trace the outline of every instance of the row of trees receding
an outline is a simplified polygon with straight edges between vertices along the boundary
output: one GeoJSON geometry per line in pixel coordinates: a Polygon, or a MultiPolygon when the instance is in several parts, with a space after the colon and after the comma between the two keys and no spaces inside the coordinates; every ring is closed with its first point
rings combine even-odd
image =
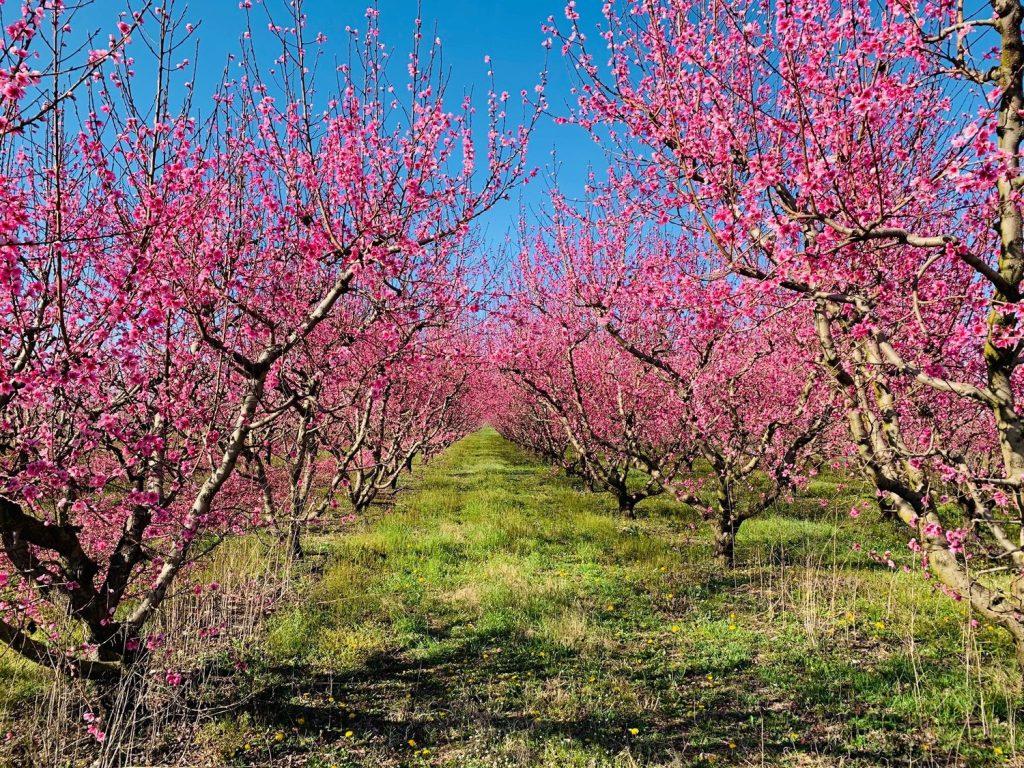
{"type": "Polygon", "coordinates": [[[505,434],[614,494],[626,513],[644,495],[663,490],[697,506],[714,525],[718,558],[732,562],[736,530],[744,520],[799,490],[824,462],[860,467],[884,515],[904,532],[922,569],[943,591],[1011,634],[1024,664],[1024,419],[1020,411],[1024,256],[1020,156],[1024,111],[1024,7],[1014,0],[971,6],[949,0],[924,3],[829,0],[639,0],[604,4],[600,24],[591,24],[570,1],[563,21],[550,20],[544,29],[578,75],[572,108],[560,121],[586,132],[607,149],[609,171],[593,179],[582,202],[554,195],[550,216],[524,243],[516,284],[504,306],[497,362],[516,392],[496,418],[505,434]],[[652,482],[629,485],[624,480],[630,469],[652,482]]]}
{"type": "Polygon", "coordinates": [[[112,18],[104,41],[84,40],[76,26],[81,10],[57,0],[28,0],[5,17],[0,72],[0,538],[3,554],[0,640],[31,660],[89,679],[115,679],[145,656],[147,627],[187,570],[227,536],[269,527],[297,558],[307,526],[335,514],[359,513],[392,489],[417,456],[429,457],[490,416],[506,435],[612,494],[625,515],[646,497],[665,491],[697,507],[713,526],[717,557],[730,565],[740,524],[797,493],[824,463],[857,468],[876,490],[878,504],[943,590],[1011,633],[1024,663],[1024,423],[1018,409],[1024,238],[1019,160],[1024,114],[1024,6],[1009,0],[971,11],[949,0],[920,4],[833,0],[632,0],[604,4],[600,25],[582,19],[573,1],[543,29],[579,77],[564,131],[585,131],[608,150],[608,173],[593,176],[582,202],[555,193],[544,222],[525,228],[515,278],[487,322],[473,223],[528,178],[526,140],[548,104],[524,90],[519,121],[505,92],[449,106],[438,41],[426,43],[418,20],[408,55],[392,64],[373,7],[330,60],[327,37],[309,39],[301,3],[292,3],[286,24],[252,22],[210,103],[197,109],[184,60],[197,32],[166,2],[112,18]]]}
{"type": "Polygon", "coordinates": [[[30,0],[7,12],[0,62],[0,537],[3,553],[0,640],[30,660],[88,679],[116,679],[147,653],[147,626],[183,574],[226,536],[269,526],[300,556],[303,528],[340,506],[362,513],[417,457],[432,455],[478,422],[466,393],[481,354],[474,333],[470,225],[527,176],[523,149],[531,126],[508,120],[506,99],[491,93],[479,127],[470,101],[448,107],[438,43],[423,43],[418,21],[409,57],[392,66],[373,8],[349,36],[327,76],[327,38],[308,39],[301,3],[288,5],[287,21],[257,35],[262,7],[246,12],[251,24],[210,103],[194,106],[187,59],[199,30],[181,19],[171,3],[153,3],[109,19],[108,39],[86,38],[82,3],[30,0]]]}

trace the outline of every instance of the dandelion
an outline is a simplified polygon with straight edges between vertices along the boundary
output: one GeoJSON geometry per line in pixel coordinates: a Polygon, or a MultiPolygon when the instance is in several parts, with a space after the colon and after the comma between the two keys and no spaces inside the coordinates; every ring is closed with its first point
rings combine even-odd
{"type": "Polygon", "coordinates": [[[673,633],[677,633],[680,631],[680,627],[677,625],[672,625],[671,628],[671,632],[673,633]]]}
{"type": "Polygon", "coordinates": [[[408,743],[410,747],[415,747],[416,743],[415,739],[409,739],[407,743],[408,743]]]}
{"type": "Polygon", "coordinates": [[[345,738],[352,738],[354,734],[352,730],[348,730],[344,733],[345,738]]]}
{"type": "Polygon", "coordinates": [[[279,731],[274,734],[274,740],[277,742],[281,742],[284,740],[285,736],[283,732],[279,731]]]}
{"type": "Polygon", "coordinates": [[[639,731],[639,729],[634,727],[629,729],[629,733],[634,736],[638,735],[639,731]]]}

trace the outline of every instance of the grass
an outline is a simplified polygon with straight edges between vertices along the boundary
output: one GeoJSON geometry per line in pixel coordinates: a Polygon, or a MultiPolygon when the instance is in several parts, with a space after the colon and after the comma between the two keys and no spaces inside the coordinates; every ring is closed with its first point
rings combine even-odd
{"type": "Polygon", "coordinates": [[[1021,695],[1009,645],[999,632],[972,625],[962,606],[937,593],[918,573],[904,572],[906,544],[867,512],[854,522],[847,514],[858,490],[836,479],[816,479],[807,498],[744,526],[738,540],[740,566],[726,573],[711,564],[709,534],[687,510],[662,498],[645,501],[635,522],[616,517],[610,497],[584,491],[486,429],[464,440],[415,474],[394,511],[344,534],[311,540],[317,565],[296,601],[273,617],[235,705],[207,721],[194,745],[197,760],[229,765],[543,767],[739,765],[826,766],[1013,765],[1024,745],[1014,723],[1021,695]],[[894,553],[895,570],[870,551],[894,553]]]}

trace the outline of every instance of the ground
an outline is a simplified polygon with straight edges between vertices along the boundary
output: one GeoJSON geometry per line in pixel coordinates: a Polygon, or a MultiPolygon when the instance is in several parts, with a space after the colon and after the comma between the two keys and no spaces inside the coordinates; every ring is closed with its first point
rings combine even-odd
{"type": "MultiPolygon", "coordinates": [[[[817,478],[801,499],[742,527],[736,569],[725,570],[713,563],[710,532],[690,509],[660,497],[641,504],[636,521],[619,516],[609,495],[591,493],[485,428],[412,473],[395,507],[308,541],[309,557],[282,581],[279,568],[266,568],[271,543],[248,539],[221,548],[202,581],[219,583],[165,620],[193,627],[231,622],[245,626],[214,653],[202,638],[181,651],[195,666],[163,707],[148,709],[159,726],[145,746],[167,765],[210,766],[530,768],[697,766],[1018,766],[1024,742],[1015,727],[1022,700],[1012,649],[1001,631],[971,621],[965,606],[936,591],[921,573],[903,568],[913,562],[905,540],[870,509],[852,520],[851,506],[864,506],[865,489],[840,478],[817,478]]],[[[9,755],[33,754],[32,765],[90,766],[97,745],[86,734],[68,736],[66,722],[80,722],[76,688],[63,697],[42,676],[5,656],[0,664],[9,755]]]]}
{"type": "Polygon", "coordinates": [[[203,728],[196,748],[231,765],[380,766],[484,766],[895,765],[980,765],[1013,763],[1020,745],[1014,722],[1021,701],[1009,646],[998,631],[972,625],[961,606],[936,591],[921,574],[890,567],[872,549],[905,563],[906,546],[869,512],[852,521],[848,509],[859,497],[848,483],[817,481],[805,500],[769,518],[748,522],[740,533],[738,568],[726,572],[712,564],[708,533],[689,510],[661,499],[646,502],[637,521],[617,517],[609,497],[588,493],[487,429],[467,438],[415,473],[395,509],[346,533],[315,540],[314,569],[293,605],[277,613],[243,683],[251,696],[203,728]]]}

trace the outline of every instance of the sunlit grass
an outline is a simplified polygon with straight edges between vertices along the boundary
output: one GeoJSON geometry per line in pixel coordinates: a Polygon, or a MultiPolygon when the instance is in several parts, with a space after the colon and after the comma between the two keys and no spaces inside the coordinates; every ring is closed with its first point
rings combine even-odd
{"type": "Polygon", "coordinates": [[[851,521],[847,510],[858,498],[840,478],[817,479],[808,497],[745,525],[739,538],[740,566],[725,574],[711,563],[708,535],[691,511],[660,497],[643,503],[640,521],[620,520],[606,496],[587,493],[486,430],[468,438],[419,472],[391,515],[326,544],[334,554],[301,603],[274,619],[264,661],[269,668],[286,669],[293,701],[330,692],[355,706],[354,726],[327,718],[326,742],[307,751],[328,765],[578,766],[976,764],[998,764],[1020,747],[1013,716],[1019,702],[1010,646],[998,631],[971,627],[961,607],[938,593],[919,574],[890,570],[867,553],[890,551],[900,565],[911,561],[898,535],[870,513],[851,521]]]}
{"type": "MultiPolygon", "coordinates": [[[[913,561],[902,537],[872,511],[850,519],[857,486],[838,477],[816,478],[806,496],[745,524],[738,538],[739,567],[725,573],[712,562],[709,532],[690,510],[662,496],[642,503],[639,520],[620,519],[609,496],[589,493],[485,429],[414,472],[392,511],[307,541],[312,557],[295,571],[298,588],[245,647],[246,675],[228,671],[231,687],[206,692],[193,764],[340,766],[611,767],[717,765],[831,766],[1011,764],[1023,746],[1015,725],[1021,691],[1010,644],[1000,631],[972,624],[964,606],[942,595],[920,573],[903,571],[913,561]]],[[[245,583],[266,566],[266,546],[250,538],[231,542],[202,566],[198,580],[245,583]]],[[[46,692],[45,673],[0,659],[0,680],[7,692],[0,705],[9,711],[46,692]]]]}

